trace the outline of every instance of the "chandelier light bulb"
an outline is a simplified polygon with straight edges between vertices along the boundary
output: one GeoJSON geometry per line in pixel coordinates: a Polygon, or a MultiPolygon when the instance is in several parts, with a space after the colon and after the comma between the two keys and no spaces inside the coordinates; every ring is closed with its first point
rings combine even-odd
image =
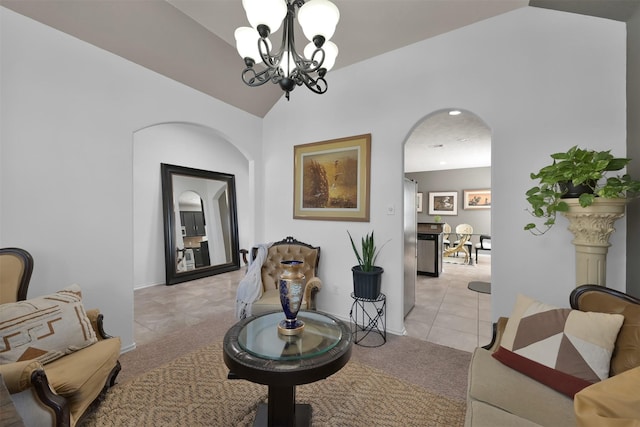
{"type": "Polygon", "coordinates": [[[340,17],[339,9],[331,2],[327,0],[310,0],[301,7],[298,12],[298,20],[305,36],[310,41],[314,41],[314,37],[320,35],[326,40],[330,40],[334,33],[340,17]]]}
{"type": "Polygon", "coordinates": [[[236,42],[236,48],[241,58],[249,58],[253,59],[255,63],[261,63],[262,59],[258,47],[258,41],[260,37],[258,33],[254,28],[248,27],[240,27],[235,30],[234,34],[236,42]]]}
{"type": "MultiPolygon", "coordinates": [[[[321,67],[326,69],[327,71],[331,70],[334,65],[339,51],[337,45],[331,41],[327,41],[322,47],[325,53],[324,60],[321,67]]],[[[304,53],[304,57],[310,61],[316,48],[315,44],[312,42],[305,46],[304,53]]],[[[319,54],[316,59],[320,58],[319,54]]]]}
{"type": "Polygon", "coordinates": [[[254,29],[258,29],[258,25],[265,25],[269,27],[271,33],[276,32],[280,27],[287,13],[287,4],[285,0],[241,0],[249,22],[254,29]]]}
{"type": "Polygon", "coordinates": [[[325,51],[325,59],[322,66],[324,68],[328,71],[332,69],[334,65],[339,52],[337,45],[331,41],[327,41],[323,46],[323,50],[325,51]]]}

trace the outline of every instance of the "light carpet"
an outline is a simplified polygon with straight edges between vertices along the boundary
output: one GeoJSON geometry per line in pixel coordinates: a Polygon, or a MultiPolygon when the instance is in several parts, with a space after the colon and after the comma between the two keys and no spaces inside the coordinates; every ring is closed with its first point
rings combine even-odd
{"type": "MultiPolygon", "coordinates": [[[[90,426],[189,426],[252,426],[257,405],[267,401],[267,387],[244,380],[227,380],[228,370],[222,359],[222,344],[218,342],[181,356],[163,366],[151,370],[111,389],[98,409],[82,423],[83,427],[90,426]]],[[[423,388],[389,375],[382,371],[352,360],[341,370],[327,379],[296,387],[296,403],[311,403],[313,410],[312,425],[317,427],[417,426],[462,426],[464,422],[465,402],[431,392],[423,388]]]]}

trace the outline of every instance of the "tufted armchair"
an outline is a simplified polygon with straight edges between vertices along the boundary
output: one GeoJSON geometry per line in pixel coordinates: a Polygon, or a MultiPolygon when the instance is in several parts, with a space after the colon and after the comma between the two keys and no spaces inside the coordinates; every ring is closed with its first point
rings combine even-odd
{"type": "MultiPolygon", "coordinates": [[[[261,298],[253,303],[252,314],[260,314],[265,312],[282,308],[278,288],[278,280],[283,270],[280,265],[281,260],[293,260],[304,261],[303,271],[306,281],[303,301],[301,309],[306,310],[316,310],[315,296],[321,287],[321,281],[317,276],[320,253],[320,247],[315,247],[297,240],[290,236],[282,240],[274,243],[268,250],[267,256],[261,270],[261,275],[263,287],[263,294],[261,298]]],[[[252,259],[254,259],[258,249],[254,247],[252,251],[252,259]]]]}

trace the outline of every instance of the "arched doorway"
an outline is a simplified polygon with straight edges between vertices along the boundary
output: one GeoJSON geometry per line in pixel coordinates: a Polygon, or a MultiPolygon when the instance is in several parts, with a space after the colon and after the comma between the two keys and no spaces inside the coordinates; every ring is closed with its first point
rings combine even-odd
{"type": "MultiPolygon", "coordinates": [[[[491,251],[479,251],[477,264],[474,245],[479,242],[480,235],[491,235],[491,130],[482,119],[468,109],[448,108],[432,112],[417,123],[405,142],[404,169],[405,177],[415,181],[422,205],[416,208],[416,222],[422,224],[449,224],[453,230],[460,224],[470,224],[474,230],[471,239],[471,261],[464,264],[464,256],[447,258],[441,257],[434,271],[426,271],[415,275],[415,300],[413,308],[405,318],[405,328],[409,336],[468,351],[479,345],[484,345],[491,335],[491,305],[490,294],[480,293],[468,289],[468,283],[472,281],[490,282],[491,266],[491,251]],[[438,197],[447,198],[447,205],[438,205],[438,197]],[[477,194],[482,194],[483,198],[478,203],[477,194]]],[[[433,252],[442,255],[442,245],[436,239],[433,252]]],[[[416,250],[418,259],[426,255],[416,250]]],[[[453,233],[449,240],[454,241],[456,237],[453,233]]]]}

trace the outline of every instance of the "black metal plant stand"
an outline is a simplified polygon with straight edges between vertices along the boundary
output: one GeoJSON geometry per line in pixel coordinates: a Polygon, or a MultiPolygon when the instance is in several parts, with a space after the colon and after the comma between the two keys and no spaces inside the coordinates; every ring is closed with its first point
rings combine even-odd
{"type": "Polygon", "coordinates": [[[375,299],[370,299],[358,297],[352,292],[350,297],[354,300],[350,310],[351,330],[354,339],[354,343],[366,347],[378,347],[386,343],[386,295],[382,293],[375,299]],[[368,340],[366,344],[363,340],[372,333],[375,338],[368,340]],[[374,343],[369,343],[369,341],[374,341],[374,343]],[[382,339],[377,338],[378,336],[382,339]]]}

